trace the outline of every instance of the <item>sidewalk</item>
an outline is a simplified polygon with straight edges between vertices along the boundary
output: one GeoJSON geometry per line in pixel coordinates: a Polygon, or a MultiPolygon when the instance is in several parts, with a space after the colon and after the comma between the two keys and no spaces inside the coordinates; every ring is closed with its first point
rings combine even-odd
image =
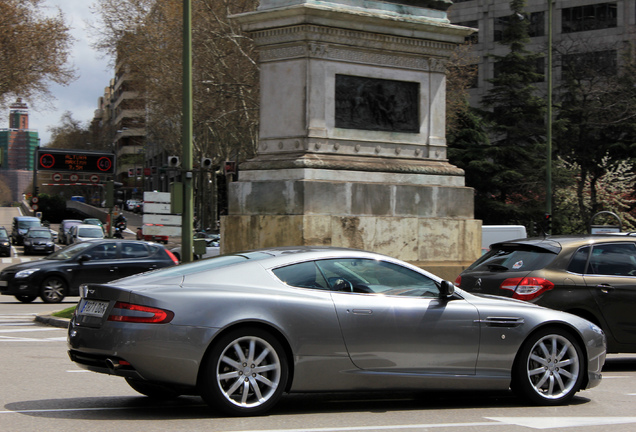
{"type": "Polygon", "coordinates": [[[68,328],[71,319],[56,317],[50,314],[41,314],[35,316],[35,321],[51,326],[55,327],[64,328],[68,328]]]}

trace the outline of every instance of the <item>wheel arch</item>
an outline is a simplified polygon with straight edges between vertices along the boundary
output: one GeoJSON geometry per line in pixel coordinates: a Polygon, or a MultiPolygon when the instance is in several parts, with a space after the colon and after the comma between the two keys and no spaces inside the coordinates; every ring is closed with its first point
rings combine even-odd
{"type": "Polygon", "coordinates": [[[243,321],[227,327],[215,335],[208,345],[204,354],[199,364],[199,368],[197,376],[197,387],[200,383],[202,378],[204,368],[202,366],[206,364],[212,350],[217,340],[218,340],[228,333],[237,330],[251,328],[256,328],[267,332],[279,342],[285,351],[285,355],[289,369],[287,383],[285,390],[287,392],[291,387],[293,381],[295,366],[294,368],[293,354],[290,343],[280,330],[270,324],[259,321],[243,321]]]}
{"type": "Polygon", "coordinates": [[[564,330],[572,334],[579,344],[583,356],[582,367],[584,370],[582,371],[583,377],[581,388],[583,389],[587,388],[589,379],[588,374],[588,354],[582,337],[576,329],[572,326],[562,322],[548,322],[536,327],[533,331],[528,334],[521,345],[520,345],[515,357],[513,364],[513,368],[517,368],[520,361],[520,354],[524,345],[526,344],[529,338],[538,332],[548,328],[556,328],[564,330]]]}

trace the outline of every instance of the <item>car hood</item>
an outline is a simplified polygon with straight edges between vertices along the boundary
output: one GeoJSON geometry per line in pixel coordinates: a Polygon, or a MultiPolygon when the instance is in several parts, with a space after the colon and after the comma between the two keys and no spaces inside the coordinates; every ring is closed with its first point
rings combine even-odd
{"type": "Polygon", "coordinates": [[[2,270],[2,272],[15,272],[28,269],[37,268],[45,268],[55,266],[67,262],[67,260],[52,260],[41,259],[15,264],[7,267],[2,270]]]}

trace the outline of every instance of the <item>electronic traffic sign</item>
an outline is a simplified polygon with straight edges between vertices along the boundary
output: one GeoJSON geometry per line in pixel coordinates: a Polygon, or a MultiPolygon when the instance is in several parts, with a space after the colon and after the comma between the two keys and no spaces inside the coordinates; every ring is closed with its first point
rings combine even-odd
{"type": "Polygon", "coordinates": [[[115,166],[116,158],[114,154],[110,153],[104,153],[81,150],[39,148],[37,152],[36,170],[41,171],[68,171],[78,173],[86,173],[111,174],[115,172],[115,166]]]}

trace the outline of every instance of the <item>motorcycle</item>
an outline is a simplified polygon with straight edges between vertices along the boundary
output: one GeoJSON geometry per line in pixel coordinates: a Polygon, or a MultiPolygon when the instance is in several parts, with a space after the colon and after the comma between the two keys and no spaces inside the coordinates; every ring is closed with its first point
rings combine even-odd
{"type": "Polygon", "coordinates": [[[114,238],[123,239],[123,232],[126,228],[127,227],[127,223],[125,219],[121,220],[116,221],[115,226],[115,231],[113,235],[114,238]]]}

